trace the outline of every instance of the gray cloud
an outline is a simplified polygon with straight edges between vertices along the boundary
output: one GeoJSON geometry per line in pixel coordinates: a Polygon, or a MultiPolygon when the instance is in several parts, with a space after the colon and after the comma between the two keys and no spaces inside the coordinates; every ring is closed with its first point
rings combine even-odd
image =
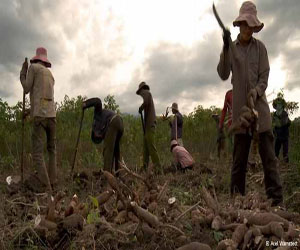
{"type": "Polygon", "coordinates": [[[17,67],[18,70],[25,56],[29,57],[34,56],[35,48],[39,46],[44,46],[48,49],[50,57],[52,61],[58,61],[61,54],[60,51],[62,44],[59,38],[49,31],[47,20],[43,16],[51,13],[55,13],[57,6],[49,4],[50,1],[36,1],[32,0],[24,1],[20,1],[2,0],[0,4],[0,31],[1,35],[0,46],[0,64],[6,68],[9,72],[15,72],[17,67]]]}
{"type": "Polygon", "coordinates": [[[48,50],[48,56],[50,61],[55,64],[60,62],[60,60],[64,53],[64,45],[59,34],[51,31],[51,25],[55,24],[55,20],[51,21],[53,18],[53,13],[57,13],[57,11],[62,6],[59,4],[54,4],[53,1],[31,0],[22,1],[20,0],[2,0],[0,3],[0,32],[1,36],[0,43],[0,96],[6,98],[17,97],[17,90],[20,90],[20,86],[18,80],[19,72],[25,57],[32,58],[35,54],[35,49],[40,46],[45,46],[48,50]]]}
{"type": "Polygon", "coordinates": [[[206,36],[205,40],[196,44],[189,49],[181,45],[163,42],[158,43],[157,45],[148,49],[144,62],[141,66],[143,68],[136,71],[134,75],[127,91],[116,98],[120,102],[121,106],[125,106],[127,112],[136,112],[138,106],[142,100],[134,94],[136,90],[139,82],[144,81],[149,85],[156,104],[157,113],[163,112],[166,106],[170,106],[172,102],[176,101],[182,104],[196,102],[200,104],[209,100],[207,92],[217,92],[221,89],[219,94],[223,96],[224,87],[230,89],[230,85],[225,86],[221,84],[221,81],[217,74],[216,68],[219,59],[219,55],[221,48],[219,34],[211,33],[206,36]]]}
{"type": "MultiPolygon", "coordinates": [[[[146,81],[150,85],[157,108],[157,113],[161,112],[174,101],[181,102],[183,106],[188,107],[189,103],[211,103],[211,99],[215,97],[217,103],[222,103],[225,92],[230,86],[228,82],[222,83],[217,74],[216,69],[222,44],[221,30],[215,31],[206,35],[204,40],[187,47],[170,42],[160,41],[146,50],[144,60],[132,74],[131,82],[122,94],[111,87],[115,70],[120,64],[130,61],[130,52],[126,50],[126,38],[123,33],[122,21],[117,18],[112,11],[104,13],[105,19],[93,19],[93,15],[99,15],[93,8],[94,1],[87,3],[69,0],[61,1],[26,0],[1,0],[0,5],[0,96],[5,98],[15,95],[15,90],[18,86],[18,76],[20,68],[25,56],[32,57],[35,52],[35,48],[42,45],[48,49],[49,58],[55,66],[59,67],[70,54],[71,46],[72,58],[78,62],[71,61],[70,72],[66,72],[66,86],[60,90],[71,89],[69,95],[82,93],[88,96],[96,95],[102,97],[108,94],[115,94],[117,102],[120,106],[122,111],[136,113],[137,107],[143,101],[134,93],[140,81],[146,81]],[[80,28],[90,25],[87,34],[80,28]],[[79,17],[79,10],[84,10],[85,15],[79,17]],[[12,88],[7,88],[7,83],[11,83],[12,88]]],[[[299,87],[300,50],[297,39],[300,35],[300,21],[297,13],[300,8],[300,0],[257,0],[258,17],[265,23],[264,29],[256,36],[264,42],[268,50],[270,62],[281,55],[283,59],[283,64],[288,73],[289,81],[285,87],[291,90],[299,87]]],[[[225,25],[233,30],[232,21],[237,17],[240,6],[234,1],[229,4],[227,0],[218,1],[217,9],[225,25]]],[[[59,85],[61,79],[56,79],[59,85]]],[[[212,16],[212,11],[208,10],[212,16]]]]}
{"type": "Polygon", "coordinates": [[[270,61],[280,55],[282,56],[284,68],[288,72],[289,79],[285,86],[287,89],[291,90],[295,88],[300,88],[298,83],[300,78],[299,72],[300,62],[299,58],[300,56],[300,49],[299,44],[296,46],[292,46],[293,42],[299,43],[300,31],[300,19],[298,18],[300,6],[300,1],[296,0],[282,1],[284,0],[265,0],[263,1],[259,1],[257,5],[259,18],[268,22],[261,33],[261,38],[265,43],[269,53],[270,61]]]}
{"type": "MultiPolygon", "coordinates": [[[[158,110],[162,111],[164,107],[177,100],[203,103],[208,100],[208,93],[214,92],[217,97],[222,99],[225,93],[225,89],[231,87],[228,83],[222,85],[216,71],[216,66],[218,62],[221,45],[221,30],[220,32],[207,35],[206,40],[195,45],[190,49],[177,44],[161,42],[154,47],[150,48],[142,66],[134,81],[135,88],[130,86],[131,93],[127,91],[116,98],[130,111],[135,113],[140,101],[131,102],[134,98],[135,89],[139,81],[144,80],[150,85],[153,96],[156,101],[158,110]],[[129,105],[128,100],[132,100],[129,105]],[[145,72],[143,75],[139,72],[145,72]]],[[[300,50],[299,45],[296,47],[290,47],[290,41],[299,37],[300,21],[298,17],[298,11],[300,8],[300,1],[294,0],[289,1],[277,0],[265,0],[263,1],[257,1],[258,16],[263,22],[268,23],[260,33],[255,35],[265,43],[269,53],[269,58],[270,62],[280,55],[283,57],[285,70],[287,70],[289,77],[289,82],[285,84],[287,89],[298,88],[300,77],[299,73],[300,61],[300,50]]],[[[238,15],[240,6],[232,2],[229,9],[228,1],[220,1],[216,7],[225,25],[229,27],[233,30],[232,22],[238,15]]]]}

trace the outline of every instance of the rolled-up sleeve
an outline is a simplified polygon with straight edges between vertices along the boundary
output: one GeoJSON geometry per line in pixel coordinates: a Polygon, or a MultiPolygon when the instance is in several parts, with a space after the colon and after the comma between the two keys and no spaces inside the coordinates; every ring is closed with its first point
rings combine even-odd
{"type": "Polygon", "coordinates": [[[264,94],[266,89],[268,85],[268,81],[269,73],[270,70],[268,56],[266,48],[263,43],[260,43],[259,46],[260,46],[259,63],[259,69],[258,82],[255,88],[256,88],[258,95],[261,96],[264,94]]]}

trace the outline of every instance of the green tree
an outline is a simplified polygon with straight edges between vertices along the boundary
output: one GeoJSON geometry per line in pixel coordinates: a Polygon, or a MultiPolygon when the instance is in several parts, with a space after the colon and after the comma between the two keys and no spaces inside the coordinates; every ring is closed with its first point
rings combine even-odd
{"type": "Polygon", "coordinates": [[[273,101],[273,108],[274,106],[274,102],[282,100],[284,103],[285,109],[289,114],[293,114],[295,112],[299,109],[298,102],[288,101],[285,100],[283,90],[282,88],[277,94],[276,100],[275,98],[273,101]]]}
{"type": "Polygon", "coordinates": [[[107,95],[104,99],[104,107],[105,109],[109,109],[114,111],[118,113],[120,113],[119,105],[117,104],[115,99],[114,96],[109,94],[110,95],[107,95]]]}

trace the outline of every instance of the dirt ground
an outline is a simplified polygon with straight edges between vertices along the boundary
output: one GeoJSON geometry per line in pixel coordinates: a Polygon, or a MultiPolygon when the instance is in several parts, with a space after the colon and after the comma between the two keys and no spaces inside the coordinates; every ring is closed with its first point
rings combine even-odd
{"type": "MultiPolygon", "coordinates": [[[[124,165],[117,178],[105,172],[100,172],[96,169],[84,169],[70,177],[67,171],[59,176],[59,185],[51,196],[47,193],[39,193],[29,190],[19,183],[7,184],[6,179],[9,174],[1,173],[0,191],[2,200],[0,204],[0,249],[120,249],[132,249],[167,250],[176,249],[191,242],[198,242],[208,245],[180,248],[184,250],[199,249],[276,249],[279,243],[299,244],[296,246],[283,249],[300,249],[300,215],[293,210],[300,201],[299,193],[289,199],[285,208],[277,207],[272,209],[269,202],[264,195],[263,174],[260,167],[251,167],[247,174],[247,188],[248,192],[245,197],[237,196],[233,198],[229,197],[230,169],[231,162],[211,160],[204,163],[196,165],[193,170],[179,171],[171,167],[165,167],[165,173],[157,176],[150,173],[137,173],[124,165]],[[274,241],[274,246],[266,246],[274,241]]],[[[39,185],[31,181],[32,186],[39,185]]]]}

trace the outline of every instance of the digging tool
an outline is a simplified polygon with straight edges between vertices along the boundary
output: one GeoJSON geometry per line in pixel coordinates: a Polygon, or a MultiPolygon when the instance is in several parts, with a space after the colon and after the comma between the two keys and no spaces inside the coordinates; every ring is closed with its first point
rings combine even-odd
{"type": "MultiPolygon", "coordinates": [[[[22,108],[22,127],[21,144],[21,181],[23,184],[24,174],[24,133],[25,117],[25,92],[23,89],[23,93],[22,108]]],[[[28,62],[28,60],[26,56],[25,61],[27,64],[28,62]]]]}
{"type": "MultiPolygon", "coordinates": [[[[221,19],[220,18],[218,13],[215,7],[214,2],[212,8],[213,8],[213,12],[217,21],[219,25],[222,29],[224,34],[229,32],[229,34],[230,34],[229,30],[230,29],[225,28],[225,27],[221,19]]],[[[233,43],[230,35],[229,36],[229,46],[232,52],[233,56],[236,60],[237,56],[237,54],[235,50],[236,50],[234,46],[233,47],[233,43]]]]}
{"type": "Polygon", "coordinates": [[[75,150],[73,159],[71,171],[71,175],[72,175],[75,165],[77,152],[78,150],[78,146],[81,132],[82,126],[84,115],[84,110],[82,110],[80,121],[80,125],[77,138],[75,150]]]}
{"type": "Polygon", "coordinates": [[[175,119],[174,117],[175,121],[175,138],[177,142],[178,137],[177,139],[178,135],[177,128],[177,117],[175,113],[175,119]]]}
{"type": "Polygon", "coordinates": [[[145,134],[145,127],[144,120],[142,112],[140,113],[141,119],[143,130],[144,136],[145,134]]]}

